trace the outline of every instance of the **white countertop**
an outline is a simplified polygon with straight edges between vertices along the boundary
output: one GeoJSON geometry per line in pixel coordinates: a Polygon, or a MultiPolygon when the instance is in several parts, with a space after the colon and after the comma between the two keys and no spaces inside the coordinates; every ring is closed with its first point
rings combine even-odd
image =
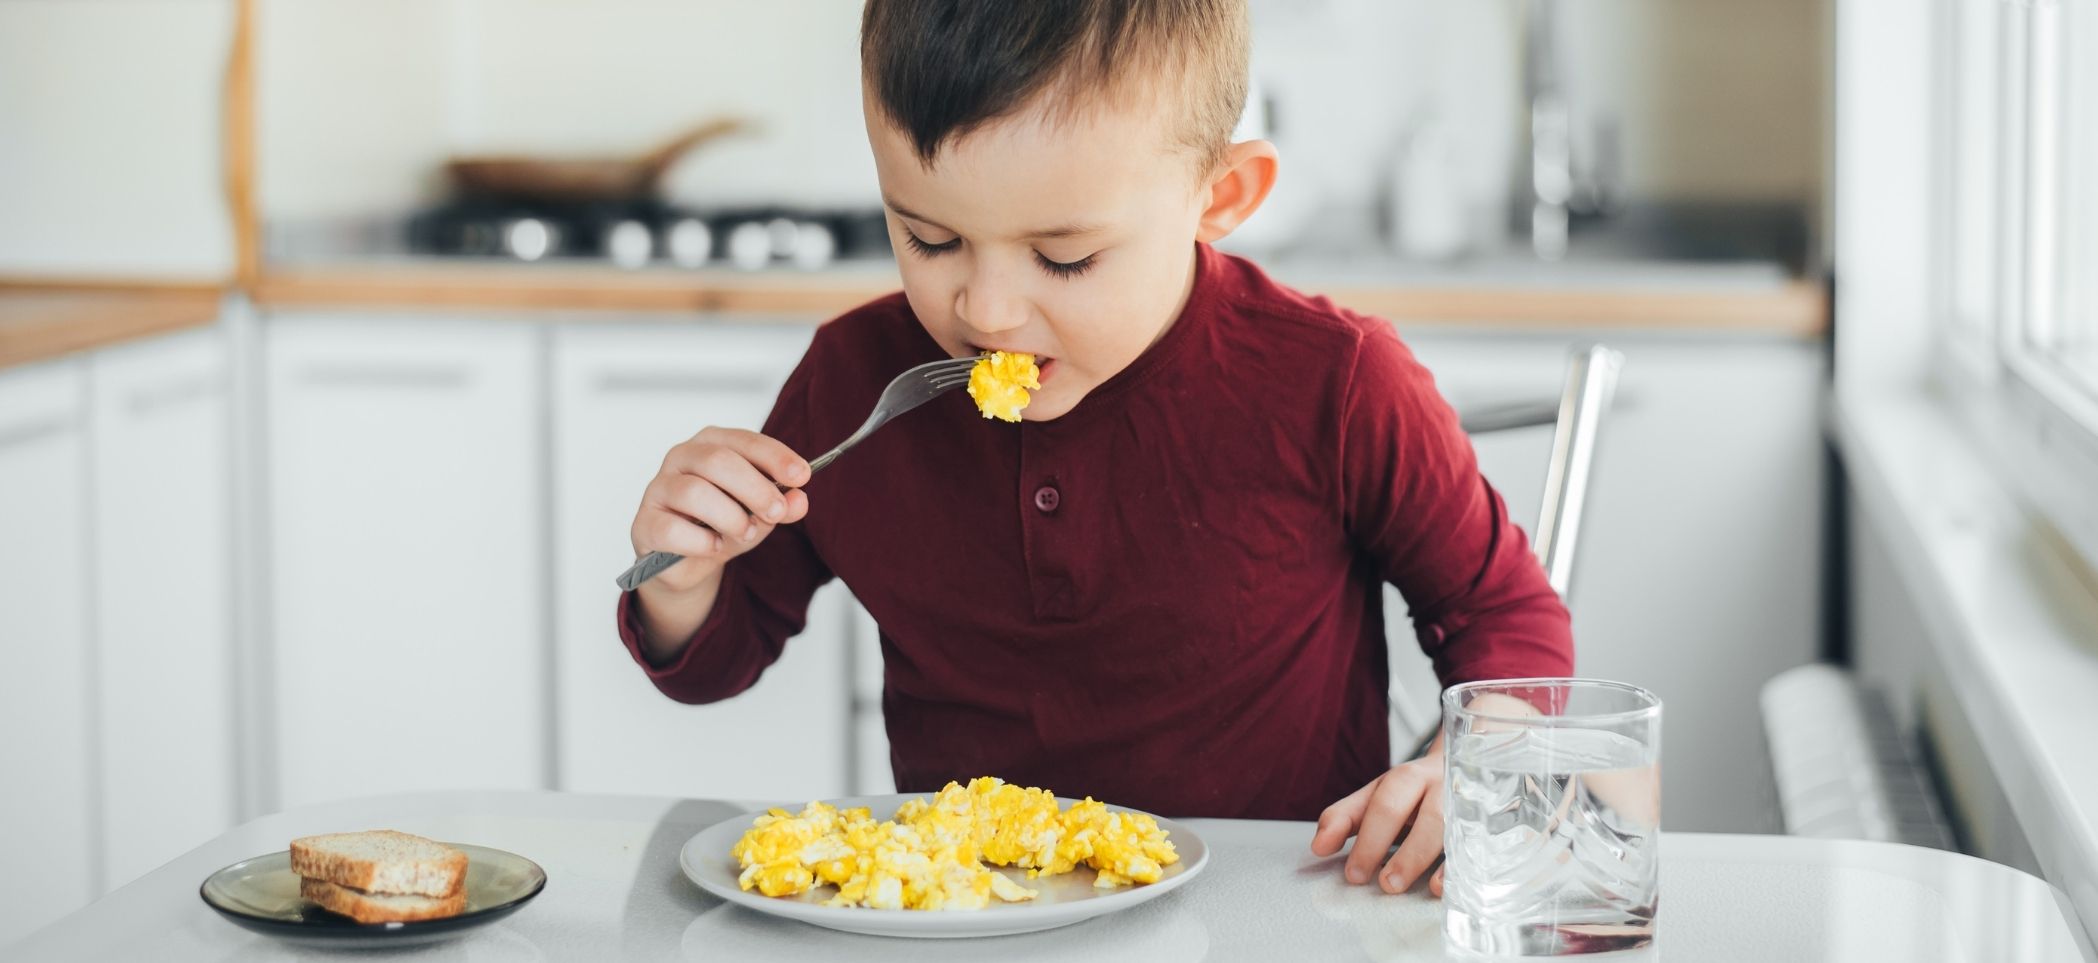
{"type": "MultiPolygon", "coordinates": [[[[292,947],[225,922],[201,902],[196,889],[208,874],[234,861],[283,849],[295,835],[383,827],[510,850],[539,861],[549,875],[546,891],[516,914],[447,943],[400,951],[418,960],[530,960],[836,959],[913,961],[1132,960],[1442,960],[1441,905],[1422,890],[1396,897],[1341,882],[1336,861],[1309,855],[1309,823],[1188,819],[1213,849],[1213,864],[1187,887],[1124,913],[1046,933],[983,940],[913,941],[851,936],[746,912],[703,894],[679,872],[679,846],[702,827],[759,806],[735,802],[541,793],[443,793],[353,800],[268,816],[236,828],[2,952],[8,960],[85,959],[224,960],[342,959],[342,954],[292,947]]],[[[1888,844],[1783,837],[1671,834],[1664,839],[1658,950],[1673,960],[2097,961],[2057,891],[2032,875],[1966,856],[1888,844]]],[[[358,959],[394,958],[386,952],[359,952],[358,959]]]]}

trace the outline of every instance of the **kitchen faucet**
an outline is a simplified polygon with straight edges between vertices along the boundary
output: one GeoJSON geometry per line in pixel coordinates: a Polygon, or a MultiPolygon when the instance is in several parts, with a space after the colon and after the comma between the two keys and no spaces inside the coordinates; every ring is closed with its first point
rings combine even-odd
{"type": "Polygon", "coordinates": [[[1525,43],[1525,92],[1529,106],[1530,154],[1529,198],[1531,246],[1534,254],[1542,260],[1559,260],[1566,255],[1569,238],[1569,208],[1574,186],[1570,112],[1562,87],[1561,69],[1556,48],[1555,0],[1527,0],[1525,43]]]}

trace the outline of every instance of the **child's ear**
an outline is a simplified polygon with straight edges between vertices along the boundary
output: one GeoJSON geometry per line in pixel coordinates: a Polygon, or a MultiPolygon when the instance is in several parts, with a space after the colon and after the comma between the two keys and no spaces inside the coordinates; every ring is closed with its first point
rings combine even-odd
{"type": "Polygon", "coordinates": [[[1278,153],[1273,144],[1265,140],[1248,140],[1229,145],[1222,162],[1210,176],[1207,205],[1199,220],[1197,240],[1207,243],[1223,238],[1234,230],[1257,210],[1275,183],[1278,170],[1278,153]]]}

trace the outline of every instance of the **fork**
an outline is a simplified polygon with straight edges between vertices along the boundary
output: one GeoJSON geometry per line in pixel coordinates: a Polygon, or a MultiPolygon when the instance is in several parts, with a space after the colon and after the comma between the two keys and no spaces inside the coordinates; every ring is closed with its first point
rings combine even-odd
{"type": "MultiPolygon", "coordinates": [[[[811,476],[891,420],[967,382],[978,359],[971,357],[928,362],[908,369],[890,382],[861,426],[839,444],[809,462],[811,476]]],[[[657,551],[642,557],[617,578],[620,589],[630,591],[681,560],[683,556],[674,553],[657,551]]]]}

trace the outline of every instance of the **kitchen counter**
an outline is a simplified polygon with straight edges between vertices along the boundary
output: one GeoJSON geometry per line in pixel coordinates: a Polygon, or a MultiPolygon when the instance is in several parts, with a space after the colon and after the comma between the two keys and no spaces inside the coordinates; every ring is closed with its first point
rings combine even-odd
{"type": "MultiPolygon", "coordinates": [[[[1309,855],[1309,823],[1198,819],[1185,821],[1211,846],[1211,866],[1179,890],[1121,913],[1062,929],[1013,937],[929,942],[841,934],[732,907],[698,890],[677,868],[678,849],[700,829],[757,807],[743,802],[546,793],[437,793],[352,800],[267,816],[230,831],[0,953],[12,959],[341,959],[339,952],[304,950],[237,927],[202,904],[196,888],[209,873],[241,859],[281,850],[298,835],[382,826],[513,851],[539,862],[550,879],[542,895],[514,915],[437,946],[400,951],[419,959],[569,960],[785,959],[932,960],[1444,960],[1440,903],[1420,890],[1395,896],[1341,882],[1337,859],[1309,855]]],[[[1663,840],[1663,901],[1656,947],[1627,956],[1720,962],[1740,960],[2094,961],[2092,951],[2058,892],[2032,876],[1972,857],[1893,844],[1759,836],[1668,834],[1663,840]]],[[[381,951],[358,953],[360,959],[394,958],[381,951]]]]}
{"type": "MultiPolygon", "coordinates": [[[[1451,269],[1370,263],[1281,263],[1274,267],[1275,276],[1308,292],[1326,294],[1342,305],[1414,326],[1492,324],[1511,327],[1758,333],[1809,339],[1820,337],[1827,324],[1826,296],[1819,283],[1770,272],[1655,265],[1504,265],[1451,269]]],[[[403,258],[283,267],[267,273],[254,295],[258,305],[280,309],[367,307],[734,313],[798,323],[834,315],[900,287],[894,267],[887,261],[851,263],[816,272],[646,269],[630,271],[588,264],[520,264],[500,261],[448,262],[403,258]]]]}
{"type": "MultiPolygon", "coordinates": [[[[1370,262],[1277,263],[1273,273],[1283,281],[1359,311],[1395,320],[1410,329],[1488,325],[1510,329],[1749,334],[1815,340],[1827,329],[1827,300],[1820,284],[1767,271],[1646,264],[1544,266],[1511,262],[1453,268],[1370,262]]],[[[521,264],[499,261],[453,262],[403,257],[285,267],[266,272],[251,295],[264,309],[440,309],[531,319],[562,313],[565,320],[605,317],[685,320],[694,314],[735,314],[738,320],[802,325],[828,318],[900,287],[893,263],[882,261],[849,263],[821,271],[627,270],[587,264],[521,264]]],[[[0,284],[0,369],[209,323],[219,317],[221,289],[211,286],[0,284]]]]}
{"type": "Polygon", "coordinates": [[[217,288],[206,286],[153,289],[70,289],[0,285],[0,369],[183,329],[209,325],[219,316],[221,294],[217,288]]]}

